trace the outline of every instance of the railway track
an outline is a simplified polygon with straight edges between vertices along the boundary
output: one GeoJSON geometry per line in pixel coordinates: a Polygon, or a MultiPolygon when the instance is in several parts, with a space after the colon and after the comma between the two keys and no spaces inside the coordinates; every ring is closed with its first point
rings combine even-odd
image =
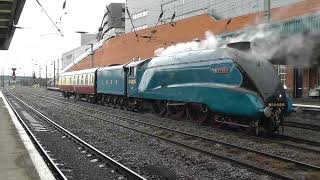
{"type": "MultiPolygon", "coordinates": [[[[255,141],[261,141],[266,142],[270,144],[278,144],[292,148],[294,148],[302,150],[306,150],[317,153],[320,153],[320,142],[294,137],[282,135],[278,135],[274,137],[262,137],[250,136],[246,134],[230,131],[217,128],[209,127],[210,128],[215,130],[216,131],[227,134],[231,134],[245,138],[250,138],[255,141]],[[317,147],[316,149],[312,147],[317,147]]],[[[54,101],[70,103],[70,101],[58,96],[54,93],[53,96],[48,96],[46,93],[45,96],[43,95],[40,96],[42,98],[46,98],[54,101]],[[56,99],[58,98],[62,100],[60,100],[56,99]]],[[[157,119],[160,121],[165,120],[163,119],[168,120],[167,119],[159,117],[153,115],[143,114],[144,117],[153,119],[157,119]]],[[[96,109],[85,107],[81,105],[75,105],[76,107],[85,108],[89,109],[89,110],[97,112],[101,112],[102,111],[97,111],[96,109]]],[[[39,97],[39,94],[34,94],[29,92],[25,92],[27,93],[34,96],[38,96],[39,97]]]]}
{"type": "MultiPolygon", "coordinates": [[[[296,172],[312,173],[319,172],[320,167],[303,162],[298,161],[279,156],[274,155],[252,149],[239,146],[224,142],[193,134],[148,123],[143,122],[135,119],[113,114],[99,111],[94,109],[72,104],[74,112],[88,116],[132,130],[138,132],[170,142],[199,152],[233,162],[233,163],[250,168],[256,171],[271,175],[275,177],[287,179],[293,179],[297,176],[301,176],[301,174],[296,174],[296,172]],[[281,168],[275,168],[272,166],[264,167],[266,164],[280,164],[281,168]],[[74,107],[78,107],[90,111],[91,113],[86,113],[82,110],[75,109],[74,107]],[[136,128],[135,123],[140,123],[140,128],[136,128]],[[128,122],[124,124],[119,122],[119,120],[128,122]],[[243,159],[239,159],[239,157],[246,157],[243,159]],[[148,129],[148,131],[142,130],[144,129],[148,129]],[[101,116],[96,115],[101,113],[101,116]],[[91,114],[95,111],[94,115],[91,114]],[[106,119],[107,116],[110,119],[106,119]],[[263,164],[260,164],[262,160],[263,164]],[[115,121],[109,120],[114,119],[115,121]]],[[[41,100],[43,100],[61,107],[66,104],[58,104],[48,100],[45,100],[43,96],[41,100]]]]}
{"type": "MultiPolygon", "coordinates": [[[[55,158],[50,157],[49,153],[52,153],[42,145],[46,143],[43,140],[39,141],[35,134],[35,130],[38,136],[42,136],[39,133],[39,126],[41,126],[43,133],[48,133],[52,132],[51,136],[58,136],[64,138],[68,143],[73,142],[73,143],[81,153],[86,154],[83,157],[86,162],[88,157],[90,158],[90,162],[97,164],[96,168],[106,168],[109,170],[109,174],[111,174],[106,177],[122,179],[147,180],[145,178],[123,165],[116,161],[97,149],[75,135],[59,125],[17,97],[13,95],[10,95],[15,99],[21,103],[24,107],[34,113],[42,121],[36,124],[34,119],[30,124],[20,115],[18,111],[6,97],[4,98],[8,103],[23,126],[26,130],[36,146],[37,146],[41,153],[45,158],[48,165],[55,175],[57,179],[73,179],[73,177],[69,175],[72,170],[70,167],[67,169],[63,167],[63,164],[57,163],[55,162],[55,158]],[[48,131],[43,129],[52,129],[48,131]]],[[[59,143],[60,145],[61,141],[60,139],[59,143]]],[[[68,153],[65,150],[64,153],[68,153]]]]}
{"type": "Polygon", "coordinates": [[[300,109],[303,111],[317,112],[318,114],[320,111],[320,107],[319,105],[315,105],[299,104],[293,104],[293,107],[300,109]]]}
{"type": "Polygon", "coordinates": [[[297,122],[291,121],[285,121],[284,124],[285,126],[297,128],[308,130],[316,131],[320,131],[320,127],[319,125],[311,124],[297,122]]]}
{"type": "MultiPolygon", "coordinates": [[[[292,121],[286,121],[285,120],[284,125],[288,127],[292,127],[306,130],[319,131],[320,131],[320,127],[319,125],[304,123],[292,121]]],[[[307,105],[295,104],[294,107],[300,108],[304,110],[304,111],[313,112],[319,113],[320,111],[320,106],[311,105],[307,105]]],[[[52,93],[53,96],[49,96],[52,98],[57,98],[56,93],[52,93]]]]}

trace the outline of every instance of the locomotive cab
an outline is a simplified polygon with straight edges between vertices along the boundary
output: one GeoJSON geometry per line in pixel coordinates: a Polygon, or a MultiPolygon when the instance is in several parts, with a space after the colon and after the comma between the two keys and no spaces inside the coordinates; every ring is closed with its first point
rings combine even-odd
{"type": "Polygon", "coordinates": [[[138,86],[140,82],[142,76],[144,72],[145,68],[150,60],[151,59],[147,59],[143,60],[132,62],[126,65],[125,67],[126,71],[127,87],[127,96],[130,97],[136,97],[138,93],[138,86]]]}

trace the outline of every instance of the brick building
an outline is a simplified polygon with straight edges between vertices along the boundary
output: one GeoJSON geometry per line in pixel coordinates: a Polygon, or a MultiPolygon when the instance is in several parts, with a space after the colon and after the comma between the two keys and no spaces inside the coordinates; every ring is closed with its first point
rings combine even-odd
{"type": "MultiPolygon", "coordinates": [[[[156,28],[152,27],[154,25],[150,20],[150,25],[145,26],[136,32],[131,32],[133,28],[128,28],[126,23],[126,34],[112,38],[102,43],[101,47],[95,50],[93,59],[91,55],[77,61],[75,65],[65,70],[71,71],[89,68],[92,60],[94,60],[95,67],[101,67],[116,64],[123,64],[138,58],[146,58],[154,56],[155,49],[164,48],[182,42],[186,42],[205,38],[205,32],[209,30],[216,35],[227,37],[233,36],[245,29],[249,29],[265,22],[265,17],[263,9],[257,8],[257,11],[247,11],[235,13],[228,18],[228,13],[220,12],[220,15],[213,15],[214,10],[210,9],[200,9],[200,10],[190,16],[184,9],[182,16],[176,14],[179,18],[173,22],[163,19],[173,15],[164,15],[163,18],[156,28]]],[[[311,29],[315,31],[320,31],[320,0],[301,0],[299,1],[281,1],[282,3],[286,2],[286,4],[271,5],[272,8],[271,13],[271,21],[268,26],[277,30],[281,26],[281,35],[286,36],[290,36],[299,33],[303,33],[311,29]],[[306,20],[310,24],[305,24],[306,20]]],[[[283,83],[287,86],[289,93],[294,97],[307,96],[309,89],[317,87],[319,83],[319,68],[307,68],[296,66],[276,66],[283,83]]],[[[139,8],[136,4],[131,6],[133,10],[130,10],[129,0],[127,5],[131,14],[131,18],[135,19],[139,23],[144,22],[138,19],[147,18],[153,12],[158,12],[155,5],[150,11],[142,9],[150,6],[146,5],[139,8]],[[135,9],[141,11],[132,11],[135,9]]],[[[178,5],[174,8],[179,8],[186,9],[178,5]]],[[[134,24],[134,28],[141,27],[134,24]]],[[[257,6],[261,6],[258,2],[257,6]]]]}

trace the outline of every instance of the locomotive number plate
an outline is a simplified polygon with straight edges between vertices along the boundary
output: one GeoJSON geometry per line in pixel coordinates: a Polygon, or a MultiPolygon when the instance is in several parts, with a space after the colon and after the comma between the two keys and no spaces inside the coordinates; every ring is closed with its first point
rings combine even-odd
{"type": "Polygon", "coordinates": [[[268,103],[268,106],[271,107],[285,107],[285,103],[268,103]]]}

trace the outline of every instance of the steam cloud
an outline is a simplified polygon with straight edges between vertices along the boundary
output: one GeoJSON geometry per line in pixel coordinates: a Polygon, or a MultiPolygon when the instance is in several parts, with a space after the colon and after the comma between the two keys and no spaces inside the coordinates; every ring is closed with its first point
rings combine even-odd
{"type": "Polygon", "coordinates": [[[170,46],[166,48],[160,48],[154,51],[156,56],[160,56],[189,51],[196,50],[217,49],[215,48],[226,47],[227,41],[230,43],[247,41],[251,41],[251,53],[256,56],[260,59],[268,60],[274,64],[301,66],[311,67],[312,66],[320,66],[320,32],[312,32],[312,30],[308,33],[294,35],[284,40],[283,41],[280,37],[279,31],[272,31],[266,30],[265,26],[261,25],[254,29],[247,30],[235,37],[231,38],[226,41],[214,35],[208,30],[205,34],[205,39],[200,41],[194,41],[183,43],[179,43],[175,45],[170,46]]]}
{"type": "Polygon", "coordinates": [[[205,32],[205,39],[200,41],[192,41],[184,43],[179,43],[175,45],[170,46],[166,48],[160,48],[156,50],[154,54],[157,56],[160,56],[173,54],[183,52],[191,51],[195,50],[199,50],[214,49],[218,47],[222,40],[209,31],[205,32]]]}

